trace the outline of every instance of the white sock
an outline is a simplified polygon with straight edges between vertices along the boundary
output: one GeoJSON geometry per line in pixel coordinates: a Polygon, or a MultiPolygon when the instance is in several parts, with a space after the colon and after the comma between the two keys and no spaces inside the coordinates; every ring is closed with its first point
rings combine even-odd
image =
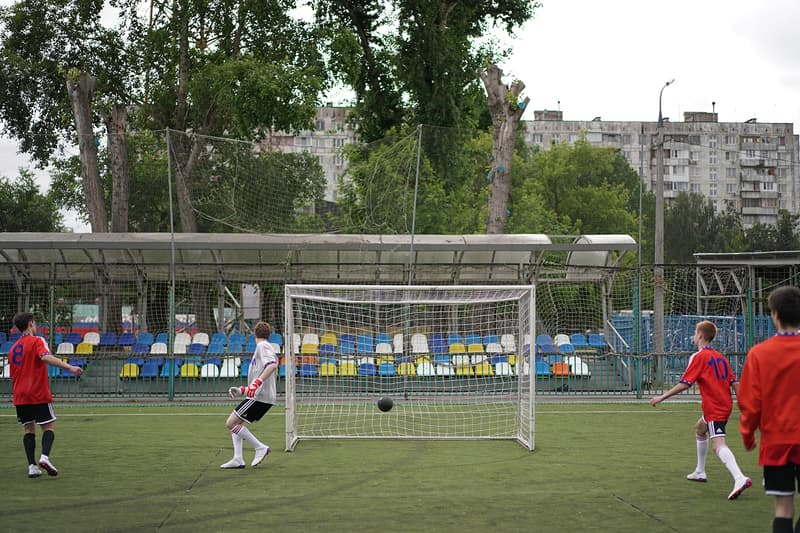
{"type": "Polygon", "coordinates": [[[248,429],[240,424],[239,424],[231,431],[236,433],[238,436],[247,441],[255,448],[265,447],[265,445],[258,440],[248,429]]]}
{"type": "Polygon", "coordinates": [[[732,452],[727,446],[722,446],[717,451],[718,456],[734,478],[735,481],[739,480],[745,476],[740,469],[732,452]]]}
{"type": "Polygon", "coordinates": [[[705,472],[705,466],[708,447],[708,438],[701,439],[697,438],[696,440],[697,450],[697,461],[696,472],[705,472]]]}
{"type": "Polygon", "coordinates": [[[233,444],[234,452],[234,459],[241,461],[243,461],[243,441],[241,437],[232,431],[231,434],[233,444]]]}

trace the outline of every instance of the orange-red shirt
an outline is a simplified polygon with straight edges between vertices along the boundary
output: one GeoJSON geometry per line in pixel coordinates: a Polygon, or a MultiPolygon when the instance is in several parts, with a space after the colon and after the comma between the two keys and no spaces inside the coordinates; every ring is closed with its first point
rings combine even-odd
{"type": "Polygon", "coordinates": [[[791,449],[800,445],[800,336],[778,334],[752,347],[746,358],[737,395],[738,404],[741,411],[740,430],[746,447],[755,441],[755,431],[760,430],[759,464],[777,466],[784,464],[786,459],[792,453],[791,449]]]}
{"type": "Polygon", "coordinates": [[[51,352],[43,338],[26,333],[9,349],[8,358],[11,368],[10,375],[12,380],[13,396],[13,405],[43,404],[53,402],[48,380],[47,365],[41,358],[51,352]]]}
{"type": "Polygon", "coordinates": [[[701,393],[701,407],[705,421],[727,421],[731,413],[733,404],[731,392],[731,385],[736,382],[736,376],[733,372],[726,357],[717,351],[709,347],[703,347],[691,356],[686,369],[681,377],[680,382],[690,386],[696,382],[701,393]]]}

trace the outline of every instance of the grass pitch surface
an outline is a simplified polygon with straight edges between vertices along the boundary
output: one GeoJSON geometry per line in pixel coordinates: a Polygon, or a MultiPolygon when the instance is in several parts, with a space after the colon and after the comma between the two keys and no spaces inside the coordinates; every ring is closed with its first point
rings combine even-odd
{"type": "MultiPolygon", "coordinates": [[[[0,476],[2,487],[0,531],[467,531],[529,531],[688,532],[767,531],[771,527],[773,500],[763,494],[756,453],[744,452],[738,432],[738,412],[730,420],[728,443],[745,473],[755,482],[737,501],[726,501],[733,480],[711,450],[707,462],[708,484],[692,483],[684,478],[696,465],[693,426],[700,413],[698,404],[666,403],[654,409],[645,404],[538,404],[534,453],[510,441],[301,440],[294,452],[284,453],[284,409],[276,407],[250,429],[274,450],[258,468],[249,467],[253,451],[245,442],[245,470],[220,470],[219,465],[232,457],[230,437],[223,424],[231,407],[174,405],[167,407],[57,406],[56,441],[50,458],[59,469],[59,476],[28,479],[21,432],[12,409],[0,409],[0,476]]],[[[37,431],[37,460],[42,441],[37,431]]]]}

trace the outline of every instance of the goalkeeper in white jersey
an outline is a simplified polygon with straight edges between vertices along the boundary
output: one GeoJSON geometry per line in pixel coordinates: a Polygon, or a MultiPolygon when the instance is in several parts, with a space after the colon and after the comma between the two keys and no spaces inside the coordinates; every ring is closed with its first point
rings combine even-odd
{"type": "Polygon", "coordinates": [[[270,447],[259,440],[242,422],[252,423],[261,419],[276,402],[276,379],[278,371],[279,360],[268,339],[272,330],[268,323],[261,321],[256,324],[254,330],[256,345],[248,371],[248,386],[230,387],[228,395],[232,398],[238,395],[245,397],[231,413],[226,422],[226,426],[230,433],[233,441],[234,455],[231,460],[221,465],[222,469],[245,468],[243,456],[243,440],[249,443],[255,448],[255,454],[250,466],[255,466],[261,463],[271,451],[270,447]]]}

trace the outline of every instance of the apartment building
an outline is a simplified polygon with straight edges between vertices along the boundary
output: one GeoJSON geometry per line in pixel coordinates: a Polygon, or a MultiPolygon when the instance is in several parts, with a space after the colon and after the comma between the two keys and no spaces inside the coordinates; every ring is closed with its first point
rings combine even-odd
{"type": "Polygon", "coordinates": [[[303,130],[297,133],[279,132],[274,132],[260,144],[265,149],[290,153],[308,152],[318,157],[326,179],[325,201],[335,203],[338,198],[338,178],[346,169],[346,160],[343,153],[343,148],[357,140],[357,132],[347,123],[347,116],[352,108],[329,105],[317,108],[313,130],[303,130]]]}
{"type": "MultiPolygon", "coordinates": [[[[739,212],[746,227],[759,223],[776,223],[779,208],[795,214],[800,213],[800,142],[791,123],[759,123],[754,118],[743,123],[719,122],[716,112],[685,112],[683,122],[664,121],[664,180],[665,202],[669,203],[681,192],[699,193],[709,198],[718,211],[731,206],[739,212]]],[[[546,149],[553,143],[574,143],[583,133],[592,145],[618,148],[639,174],[647,188],[655,191],[657,122],[626,122],[604,121],[599,116],[589,121],[563,121],[563,111],[534,111],[534,121],[522,121],[526,143],[546,149]]]]}

